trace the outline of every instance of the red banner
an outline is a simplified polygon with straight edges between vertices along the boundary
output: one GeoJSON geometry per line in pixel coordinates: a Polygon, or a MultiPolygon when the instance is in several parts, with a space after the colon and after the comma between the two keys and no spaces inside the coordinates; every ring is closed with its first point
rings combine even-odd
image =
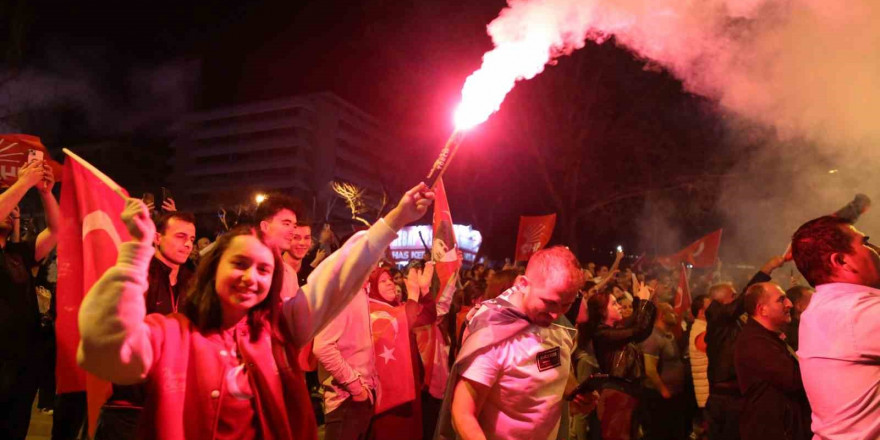
{"type": "Polygon", "coordinates": [[[437,182],[434,188],[435,195],[433,219],[432,225],[433,229],[432,258],[436,264],[435,269],[441,285],[441,292],[448,283],[453,275],[457,273],[462,263],[456,250],[456,241],[450,209],[443,182],[441,177],[437,182]]]}
{"type": "Polygon", "coordinates": [[[93,431],[96,426],[98,411],[110,394],[110,385],[87,374],[76,365],[76,353],[80,338],[77,323],[79,307],[86,293],[105,271],[115,264],[119,245],[131,238],[120,218],[125,201],[87,167],[69,156],[63,169],[63,181],[60,204],[62,223],[58,241],[58,264],[56,337],[57,341],[56,386],[59,393],[73,392],[87,390],[89,405],[89,425],[93,431]]]}
{"type": "Polygon", "coordinates": [[[416,391],[408,324],[404,306],[393,307],[375,300],[371,300],[369,305],[376,366],[377,373],[381,384],[381,391],[378,396],[375,408],[375,414],[379,414],[397,406],[414,400],[416,391]]]}
{"type": "Polygon", "coordinates": [[[37,150],[43,152],[44,159],[51,167],[56,180],[62,177],[63,170],[61,164],[51,159],[48,151],[41,141],[39,137],[23,134],[0,134],[0,186],[10,186],[17,181],[17,177],[18,169],[26,163],[28,156],[28,150],[37,150]]]}
{"type": "Polygon", "coordinates": [[[544,247],[549,241],[552,236],[556,220],[556,213],[550,215],[529,217],[524,215],[520,217],[519,229],[516,247],[515,261],[528,261],[533,254],[544,247]]]}
{"type": "MultiPolygon", "coordinates": [[[[440,285],[435,297],[438,315],[445,315],[449,310],[458,279],[458,273],[463,263],[458,254],[451,213],[443,182],[441,177],[434,187],[435,196],[432,226],[433,230],[432,259],[435,263],[435,272],[440,285]]],[[[445,391],[445,384],[448,378],[447,356],[449,347],[440,335],[437,326],[433,323],[414,329],[417,344],[424,369],[424,383],[433,396],[441,398],[445,391]]]]}

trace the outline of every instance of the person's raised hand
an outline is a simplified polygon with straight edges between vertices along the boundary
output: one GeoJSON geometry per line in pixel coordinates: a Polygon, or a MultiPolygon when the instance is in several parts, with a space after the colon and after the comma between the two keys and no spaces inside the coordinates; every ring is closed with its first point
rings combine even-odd
{"type": "Polygon", "coordinates": [[[779,256],[775,256],[768,260],[761,269],[761,271],[768,275],[771,275],[773,271],[777,269],[783,265],[787,261],[784,254],[779,256]]]}
{"type": "Polygon", "coordinates": [[[405,278],[405,285],[407,300],[416,301],[418,302],[420,298],[420,285],[419,287],[420,270],[414,267],[411,267],[408,272],[405,278]]]}
{"type": "Polygon", "coordinates": [[[651,289],[646,283],[638,282],[638,288],[636,292],[636,296],[641,300],[645,301],[650,300],[652,294],[651,289]]]}
{"type": "Polygon", "coordinates": [[[171,198],[167,198],[165,199],[164,199],[161,206],[163,211],[168,212],[175,212],[177,211],[175,201],[171,198]]]}
{"type": "Polygon", "coordinates": [[[393,230],[398,231],[404,226],[419,219],[425,215],[429,206],[433,203],[434,197],[434,192],[424,183],[420,183],[406,192],[400,200],[397,206],[388,213],[385,217],[385,221],[393,230]]]}
{"type": "Polygon", "coordinates": [[[21,166],[18,170],[18,181],[21,182],[29,188],[33,187],[44,180],[45,172],[41,161],[35,160],[21,166]]]}
{"type": "Polygon", "coordinates": [[[319,247],[316,251],[315,256],[313,260],[317,265],[317,262],[323,261],[327,256],[328,255],[326,251],[323,248],[319,247]]]}
{"type": "Polygon", "coordinates": [[[433,261],[425,262],[425,268],[419,271],[418,276],[419,274],[418,281],[420,292],[420,296],[424,296],[430,289],[435,267],[435,263],[433,261]]]}
{"type": "Polygon", "coordinates": [[[50,165],[44,161],[42,163],[43,173],[43,177],[41,182],[37,186],[38,191],[42,194],[51,194],[51,191],[55,183],[54,173],[50,165]]]}
{"type": "Polygon", "coordinates": [[[151,219],[146,205],[142,200],[134,198],[127,198],[125,207],[121,215],[122,220],[126,226],[133,241],[143,244],[152,244],[156,231],[155,225],[151,219]]]}

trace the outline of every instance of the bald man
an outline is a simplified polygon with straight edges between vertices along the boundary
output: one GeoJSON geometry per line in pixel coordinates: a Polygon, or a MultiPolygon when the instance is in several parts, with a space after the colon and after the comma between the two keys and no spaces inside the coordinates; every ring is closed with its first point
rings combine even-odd
{"type": "Polygon", "coordinates": [[[752,285],[746,291],[744,302],[749,319],[736,341],[734,351],[734,362],[739,386],[746,402],[740,418],[740,438],[752,440],[808,440],[813,437],[810,428],[810,408],[801,378],[799,362],[792,349],[784,340],[784,332],[791,321],[792,304],[782,289],[774,283],[766,282],[752,285]]]}

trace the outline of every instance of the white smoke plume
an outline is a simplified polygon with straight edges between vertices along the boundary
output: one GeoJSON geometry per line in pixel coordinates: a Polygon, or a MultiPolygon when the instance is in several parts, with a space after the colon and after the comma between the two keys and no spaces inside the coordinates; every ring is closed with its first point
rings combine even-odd
{"type": "MultiPolygon", "coordinates": [[[[783,251],[787,237],[802,221],[837,210],[860,191],[880,202],[876,189],[880,182],[875,176],[880,161],[874,147],[880,140],[880,126],[876,116],[880,101],[880,1],[868,0],[509,0],[509,5],[487,28],[496,48],[484,57],[482,69],[469,79],[464,91],[490,88],[477,85],[478,76],[507,68],[494,87],[512,86],[515,80],[531,78],[555,57],[582,47],[588,38],[597,41],[610,37],[650,65],[663,67],[682,81],[686,90],[715,100],[723,111],[750,124],[773,128],[774,135],[767,137],[765,149],[734,167],[719,205],[739,233],[725,234],[725,247],[740,243],[734,257],[753,260],[783,251]],[[516,57],[504,54],[516,47],[521,48],[516,57]]],[[[858,225],[869,231],[880,226],[880,213],[868,213],[858,225]]]]}

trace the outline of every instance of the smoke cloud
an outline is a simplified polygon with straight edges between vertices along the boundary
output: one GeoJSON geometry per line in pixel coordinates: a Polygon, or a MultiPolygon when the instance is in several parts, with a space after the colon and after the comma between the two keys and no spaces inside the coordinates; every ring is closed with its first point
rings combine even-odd
{"type": "Polygon", "coordinates": [[[191,60],[173,59],[152,65],[127,65],[122,67],[108,62],[109,55],[100,48],[62,48],[57,46],[48,49],[44,62],[15,71],[0,70],[0,129],[4,132],[28,132],[53,140],[65,142],[64,135],[84,135],[88,137],[103,138],[146,128],[168,131],[176,117],[191,110],[199,73],[199,63],[191,60]],[[74,129],[70,128],[71,123],[78,126],[74,129]]]}
{"type": "MultiPolygon", "coordinates": [[[[682,81],[687,91],[713,99],[738,127],[761,127],[757,134],[733,133],[738,136],[760,136],[765,145],[755,153],[747,155],[731,171],[718,205],[729,225],[722,248],[732,259],[753,262],[784,251],[789,236],[799,224],[814,217],[836,211],[860,191],[877,200],[877,170],[880,161],[874,147],[880,139],[880,127],[875,116],[880,105],[880,2],[871,0],[626,0],[509,0],[509,5],[487,28],[497,48],[484,57],[484,70],[498,53],[510,45],[544,42],[547,47],[527,52],[547,55],[515,74],[517,80],[531,77],[553,58],[582,47],[587,39],[600,41],[610,36],[648,64],[666,69],[682,81]]],[[[870,212],[858,224],[867,231],[880,227],[880,216],[870,212]]]]}

